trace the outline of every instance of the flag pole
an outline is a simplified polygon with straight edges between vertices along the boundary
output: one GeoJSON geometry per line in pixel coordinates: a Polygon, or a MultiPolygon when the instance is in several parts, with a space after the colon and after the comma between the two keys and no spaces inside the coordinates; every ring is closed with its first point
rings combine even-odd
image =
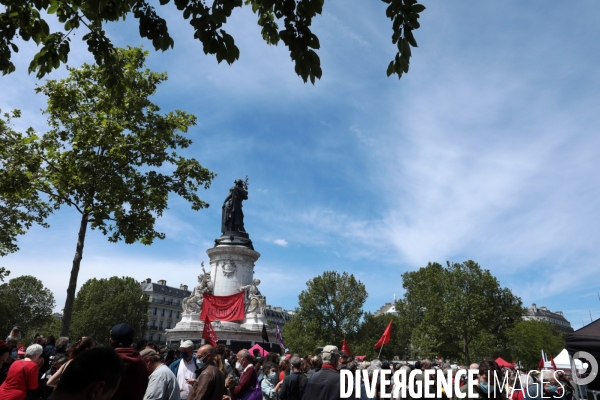
{"type": "MultiPolygon", "coordinates": [[[[380,353],[379,351],[378,359],[380,359],[380,357],[384,344],[384,343],[382,345],[380,348],[380,353]]],[[[384,342],[385,342],[385,334],[383,339],[383,343],[384,342]]]]}

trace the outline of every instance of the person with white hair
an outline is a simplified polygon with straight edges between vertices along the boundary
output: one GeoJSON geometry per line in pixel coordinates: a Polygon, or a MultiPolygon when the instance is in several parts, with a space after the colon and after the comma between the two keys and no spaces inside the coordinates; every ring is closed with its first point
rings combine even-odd
{"type": "Polygon", "coordinates": [[[0,398],[4,399],[19,400],[25,400],[28,390],[34,390],[38,388],[38,361],[43,351],[42,345],[37,344],[33,344],[26,349],[25,355],[24,359],[13,362],[10,368],[6,379],[0,388],[0,398]]]}
{"type": "Polygon", "coordinates": [[[535,399],[552,399],[554,398],[563,399],[564,395],[561,387],[558,383],[554,375],[554,371],[550,370],[541,370],[538,379],[540,382],[536,382],[528,385],[526,390],[524,392],[524,400],[535,399]]]}

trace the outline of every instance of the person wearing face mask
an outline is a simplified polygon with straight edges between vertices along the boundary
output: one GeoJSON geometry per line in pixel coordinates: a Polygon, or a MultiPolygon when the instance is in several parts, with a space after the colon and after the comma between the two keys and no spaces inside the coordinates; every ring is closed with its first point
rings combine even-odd
{"type": "Polygon", "coordinates": [[[198,369],[195,371],[198,376],[188,397],[188,400],[222,400],[225,390],[225,375],[219,369],[214,362],[216,355],[216,350],[212,345],[208,344],[199,348],[197,352],[197,361],[198,369]]]}
{"type": "MultiPolygon", "coordinates": [[[[484,360],[479,366],[479,372],[477,376],[477,381],[473,382],[473,391],[475,395],[474,397],[469,397],[468,393],[469,391],[468,384],[466,384],[460,388],[460,392],[465,395],[464,399],[474,400],[479,399],[500,400],[502,397],[501,392],[501,388],[495,387],[494,382],[494,375],[496,374],[499,381],[502,381],[502,377],[500,369],[494,361],[484,360]]],[[[453,399],[457,400],[458,398],[456,391],[453,395],[453,399]]]]}
{"type": "Polygon", "coordinates": [[[277,400],[277,392],[276,387],[278,384],[278,380],[277,365],[271,362],[265,362],[263,366],[263,378],[261,382],[261,387],[263,395],[263,400],[277,400]]]}
{"type": "Polygon", "coordinates": [[[37,344],[33,344],[26,349],[25,355],[25,359],[14,362],[10,368],[6,379],[0,388],[0,399],[13,400],[24,400],[27,395],[28,391],[35,390],[39,387],[38,378],[38,371],[39,367],[38,362],[43,350],[42,346],[37,344]]]}
{"type": "Polygon", "coordinates": [[[551,399],[556,398],[565,400],[563,385],[558,383],[554,375],[554,371],[550,370],[542,370],[538,378],[539,382],[530,384],[524,392],[524,400],[543,399],[551,399]]]}
{"type": "Polygon", "coordinates": [[[239,382],[236,386],[232,379],[228,379],[226,383],[234,399],[239,399],[247,393],[255,389],[257,385],[257,374],[252,364],[252,357],[247,349],[242,349],[237,354],[236,369],[241,374],[239,382]]]}
{"type": "Polygon", "coordinates": [[[197,365],[193,357],[193,342],[190,340],[183,341],[182,339],[179,350],[180,352],[180,359],[171,363],[169,367],[176,377],[180,388],[180,398],[183,400],[187,399],[192,386],[195,382],[197,365]]]}

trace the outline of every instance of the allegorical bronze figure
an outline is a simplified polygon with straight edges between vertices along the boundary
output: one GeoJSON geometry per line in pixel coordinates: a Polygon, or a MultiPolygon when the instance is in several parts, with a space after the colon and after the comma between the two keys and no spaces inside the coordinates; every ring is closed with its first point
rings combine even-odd
{"type": "Polygon", "coordinates": [[[224,201],[222,209],[222,228],[221,230],[224,235],[231,232],[246,232],[244,228],[244,216],[242,208],[242,202],[248,199],[248,176],[245,181],[237,179],[234,186],[229,190],[229,194],[224,201]]]}

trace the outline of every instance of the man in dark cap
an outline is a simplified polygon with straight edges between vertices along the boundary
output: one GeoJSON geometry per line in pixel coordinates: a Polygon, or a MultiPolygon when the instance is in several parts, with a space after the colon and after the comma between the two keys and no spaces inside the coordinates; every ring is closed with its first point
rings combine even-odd
{"type": "Polygon", "coordinates": [[[134,339],[134,329],[126,323],[116,325],[112,328],[109,341],[111,346],[123,361],[125,368],[125,372],[117,390],[113,398],[115,400],[142,400],[146,391],[148,383],[148,376],[146,363],[141,357],[139,353],[131,347],[134,339]]]}

